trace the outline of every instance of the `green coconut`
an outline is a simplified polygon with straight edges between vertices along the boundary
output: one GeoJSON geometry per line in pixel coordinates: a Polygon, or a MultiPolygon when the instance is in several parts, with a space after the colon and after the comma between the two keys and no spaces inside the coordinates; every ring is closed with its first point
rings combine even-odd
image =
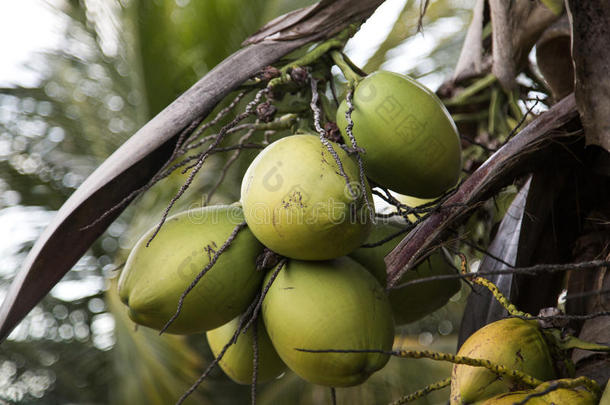
{"type": "MultiPolygon", "coordinates": [[[[451,297],[459,291],[461,287],[460,281],[456,279],[449,279],[415,284],[401,288],[390,290],[388,294],[396,324],[400,325],[413,322],[431,313],[445,305],[451,297]]],[[[387,274],[384,259],[387,254],[393,250],[403,237],[397,237],[381,245],[373,248],[359,248],[348,255],[361,264],[374,274],[378,281],[385,287],[387,274]]],[[[434,252],[425,258],[414,268],[408,271],[402,276],[397,285],[421,278],[443,275],[455,274],[455,270],[450,264],[450,257],[443,248],[434,252]]],[[[378,222],[374,227],[366,243],[375,243],[400,231],[405,226],[394,222],[378,222]]]]}
{"type": "MultiPolygon", "coordinates": [[[[457,354],[465,357],[488,360],[494,364],[502,365],[512,370],[517,370],[543,381],[552,380],[556,375],[548,345],[536,321],[523,320],[519,318],[507,318],[489,324],[478,330],[465,341],[457,354]]],[[[484,368],[465,365],[454,365],[451,378],[451,404],[467,404],[487,399],[500,394],[526,388],[513,379],[507,377],[500,379],[492,372],[484,368]]]]}
{"type": "MultiPolygon", "coordinates": [[[[305,260],[326,260],[347,254],[362,244],[368,235],[371,225],[370,216],[364,193],[360,189],[359,170],[355,161],[337,144],[330,142],[340,160],[351,185],[349,189],[333,157],[316,135],[294,135],[276,141],[263,150],[252,162],[243,179],[241,190],[241,199],[247,224],[256,237],[266,246],[277,253],[287,257],[305,260]]],[[[366,184],[366,194],[371,205],[372,199],[368,184],[366,184]]]]}
{"type": "MultiPolygon", "coordinates": [[[[136,323],[160,330],[176,311],[180,296],[198,274],[210,261],[232,233],[236,225],[244,221],[241,208],[234,206],[209,206],[180,213],[169,217],[149,247],[145,246],[156,228],[151,229],[142,236],[131,252],[119,279],[119,294],[122,301],[128,306],[130,318],[136,323]]],[[[243,228],[230,246],[220,255],[218,260],[187,296],[180,314],[167,331],[171,333],[187,334],[200,332],[218,327],[226,323],[245,310],[259,290],[264,273],[256,270],[256,258],[264,248],[248,229],[243,228]]]]}
{"type": "Polygon", "coordinates": [[[358,263],[346,257],[329,261],[312,262],[291,260],[279,273],[264,299],[262,309],[265,324],[272,342],[283,362],[298,375],[311,383],[335,387],[353,386],[364,382],[371,374],[380,369],[387,363],[389,355],[380,353],[309,353],[296,350],[297,348],[315,350],[337,349],[342,350],[391,350],[394,336],[394,325],[388,300],[381,286],[371,274],[358,263]]]}
{"type": "MultiPolygon", "coordinates": [[[[220,366],[227,376],[237,383],[242,384],[251,384],[253,369],[253,343],[254,333],[252,327],[245,334],[240,333],[235,343],[229,347],[219,362],[220,366]]],[[[257,321],[257,335],[258,357],[257,382],[262,383],[278,377],[286,368],[285,364],[281,361],[270,340],[261,317],[257,321]]],[[[206,338],[214,356],[218,356],[224,347],[232,338],[239,324],[240,318],[239,316],[228,323],[218,328],[206,332],[206,338]]]]}
{"type": "MultiPolygon", "coordinates": [[[[354,123],[353,134],[359,147],[364,148],[366,152],[362,156],[368,176],[377,183],[397,192],[421,198],[434,198],[456,184],[461,170],[461,147],[456,127],[449,113],[436,95],[410,77],[386,71],[378,71],[367,76],[357,84],[353,97],[354,109],[351,116],[354,123]]],[[[346,144],[351,145],[351,141],[346,133],[347,121],[346,116],[347,104],[344,99],[337,111],[336,120],[346,144]]]]}

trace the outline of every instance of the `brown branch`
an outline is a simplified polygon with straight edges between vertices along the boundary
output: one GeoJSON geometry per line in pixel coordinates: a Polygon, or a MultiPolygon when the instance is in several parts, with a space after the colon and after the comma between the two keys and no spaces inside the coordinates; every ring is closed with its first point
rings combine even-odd
{"type": "Polygon", "coordinates": [[[276,18],[264,26],[257,32],[244,41],[244,45],[257,43],[267,40],[281,41],[298,39],[315,32],[325,32],[327,38],[336,34],[349,24],[355,22],[361,22],[370,16],[373,12],[384,0],[323,0],[314,5],[276,18]]]}
{"type": "Polygon", "coordinates": [[[420,224],[405,237],[401,242],[386,258],[388,277],[388,287],[391,288],[410,267],[417,262],[442,234],[446,232],[449,227],[465,217],[479,203],[495,192],[509,181],[515,169],[525,170],[524,159],[529,158],[536,155],[545,142],[563,134],[561,127],[577,116],[574,96],[570,95],[534,120],[518,134],[494,154],[480,167],[448,198],[442,203],[438,211],[432,213],[420,224]],[[452,208],[442,209],[449,206],[452,208]]]}
{"type": "Polygon", "coordinates": [[[499,0],[489,0],[489,3],[493,28],[492,33],[492,54],[493,62],[492,71],[498,80],[505,89],[511,89],[515,87],[516,67],[516,63],[513,58],[513,27],[510,20],[510,8],[515,4],[511,1],[499,0]]]}
{"type": "MultiPolygon", "coordinates": [[[[563,264],[538,264],[533,266],[523,267],[513,267],[513,268],[488,271],[482,270],[470,273],[461,273],[441,275],[419,278],[393,287],[392,289],[400,289],[417,284],[444,280],[459,279],[468,279],[473,277],[508,274],[522,274],[533,275],[541,273],[562,272],[581,270],[597,269],[600,267],[610,267],[610,261],[595,260],[587,262],[563,264]]],[[[601,289],[593,293],[603,293],[601,289]]]]}
{"type": "Polygon", "coordinates": [[[483,38],[484,8],[485,4],[485,0],[477,0],[473,10],[473,17],[467,32],[455,70],[453,80],[457,82],[464,77],[481,74],[482,72],[483,46],[482,42],[483,38]]]}
{"type": "Polygon", "coordinates": [[[610,10],[606,1],[598,0],[582,1],[568,0],[569,13],[572,30],[572,52],[575,68],[575,88],[576,100],[585,130],[585,136],[587,144],[593,144],[601,146],[610,152],[610,126],[607,121],[610,114],[610,49],[608,45],[610,41],[610,10]]]}

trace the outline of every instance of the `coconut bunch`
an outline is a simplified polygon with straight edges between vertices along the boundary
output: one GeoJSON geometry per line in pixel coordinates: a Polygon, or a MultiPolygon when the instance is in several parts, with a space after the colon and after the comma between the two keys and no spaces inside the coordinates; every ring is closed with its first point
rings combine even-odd
{"type": "MultiPolygon", "coordinates": [[[[395,247],[409,222],[407,217],[391,222],[376,221],[370,183],[411,197],[401,196],[403,205],[415,204],[410,198],[436,198],[457,183],[461,166],[460,143],[456,128],[444,106],[433,93],[409,77],[388,72],[378,72],[355,81],[335,116],[342,135],[331,140],[320,127],[315,106],[317,99],[312,100],[316,133],[302,130],[271,143],[258,154],[244,174],[239,203],[204,207],[170,216],[159,231],[157,226],[142,236],[133,249],[119,279],[119,293],[133,322],[169,333],[188,334],[206,332],[208,343],[225,373],[238,384],[271,380],[287,368],[311,383],[335,387],[353,386],[361,383],[387,363],[392,349],[395,325],[412,322],[443,306],[461,286],[456,279],[386,291],[385,255],[395,247]],[[330,349],[345,353],[318,353],[330,349]]],[[[400,282],[453,272],[447,252],[438,250],[405,275],[400,282]]],[[[316,97],[315,80],[309,77],[316,97]]],[[[418,205],[430,200],[416,200],[418,205]]]]}

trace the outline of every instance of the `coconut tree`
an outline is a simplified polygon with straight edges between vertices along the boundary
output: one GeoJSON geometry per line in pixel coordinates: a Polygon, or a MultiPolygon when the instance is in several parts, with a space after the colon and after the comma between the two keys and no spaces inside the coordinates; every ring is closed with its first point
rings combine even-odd
{"type": "MultiPolygon", "coordinates": [[[[383,1],[322,1],[277,18],[255,32],[264,22],[283,11],[305,5],[274,2],[252,3],[250,13],[244,13],[237,2],[173,3],[138,2],[96,10],[91,4],[65,3],[65,10],[80,16],[80,27],[99,48],[99,62],[72,60],[89,78],[66,74],[67,87],[51,80],[38,90],[8,88],[2,93],[51,103],[54,120],[91,115],[81,132],[94,135],[97,119],[122,141],[136,128],[140,128],[84,181],[77,176],[57,176],[66,187],[79,186],[29,253],[2,306],[1,328],[3,339],[70,268],[74,266],[103,233],[116,236],[131,216],[128,242],[151,226],[161,227],[170,211],[211,202],[230,202],[239,199],[238,182],[258,147],[268,142],[271,130],[281,137],[294,130],[294,122],[269,125],[271,107],[261,100],[271,92],[265,85],[272,82],[310,98],[313,112],[304,113],[296,96],[287,111],[300,113],[297,125],[326,134],[318,124],[333,120],[315,108],[320,83],[329,83],[327,93],[335,93],[334,82],[351,98],[357,82],[351,80],[378,68],[422,28],[432,30],[441,20],[470,17],[450,1],[406,3],[391,31],[361,70],[338,50],[383,1]],[[114,23],[114,34],[123,30],[134,46],[110,52],[104,49],[103,24],[114,23]],[[250,130],[239,143],[224,141],[228,133],[247,117],[243,129],[250,130]],[[196,135],[209,128],[208,148],[190,156],[183,152],[199,146],[196,135]],[[69,109],[61,99],[64,88],[77,88],[70,94],[83,110],[69,109]],[[92,113],[96,106],[87,100],[93,95],[104,101],[105,113],[92,113]],[[348,83],[333,77],[329,68],[335,62],[342,70],[348,83]],[[131,112],[123,119],[112,112],[131,112]],[[116,81],[125,87],[103,86],[116,81]],[[141,216],[143,208],[156,216],[141,216]],[[218,157],[229,150],[234,155],[218,157]]],[[[419,212],[399,202],[381,186],[375,193],[397,209],[387,216],[420,215],[398,234],[405,237],[387,257],[387,288],[398,287],[399,280],[439,243],[463,254],[462,267],[473,261],[522,310],[535,315],[543,308],[558,305],[569,313],[542,317],[554,327],[570,328],[587,340],[607,341],[607,313],[603,312],[607,280],[602,266],[607,266],[607,177],[604,170],[610,139],[602,122],[607,103],[605,34],[606,14],[591,14],[600,7],[573,2],[478,1],[473,5],[471,21],[458,59],[460,36],[445,35],[430,56],[431,68],[412,67],[411,74],[445,73],[443,60],[457,62],[454,72],[437,91],[458,126],[463,146],[464,177],[458,186],[419,212]],[[529,58],[536,43],[536,62],[529,58]]],[[[157,337],[147,331],[132,331],[128,319],[116,316],[117,359],[131,358],[121,375],[141,375],[140,381],[122,378],[114,398],[164,403],[174,400],[196,379],[197,372],[212,359],[196,338],[157,337]]],[[[478,285],[469,300],[460,331],[460,343],[485,324],[505,316],[507,311],[478,285]]],[[[285,400],[300,390],[302,398],[322,396],[316,388],[304,388],[292,374],[259,392],[259,401],[285,400]]],[[[603,356],[574,351],[573,358],[582,373],[604,384],[608,377],[603,356]]],[[[209,380],[186,401],[229,400],[219,374],[205,374],[209,380]]],[[[371,389],[345,391],[344,397],[376,395],[369,402],[397,398],[394,388],[406,394],[405,385],[386,383],[383,393],[371,394],[371,389]]],[[[83,138],[67,136],[49,129],[48,138],[62,141],[58,150],[43,156],[58,159],[83,138]]],[[[87,144],[103,158],[113,149],[101,135],[87,144]]],[[[23,172],[29,163],[25,158],[11,160],[11,170],[23,172]]],[[[111,286],[108,306],[119,315],[122,311],[111,286]]],[[[249,394],[248,388],[231,392],[233,400],[242,401],[249,394]]],[[[100,248],[115,251],[111,237],[102,236],[100,248]]],[[[91,173],[91,161],[86,161],[82,173],[91,173]]],[[[332,103],[322,104],[324,112],[333,111],[332,103]]],[[[391,362],[387,370],[404,370],[391,362]]],[[[454,277],[472,279],[467,273],[454,277]]],[[[56,207],[64,198],[55,196],[56,207]]]]}

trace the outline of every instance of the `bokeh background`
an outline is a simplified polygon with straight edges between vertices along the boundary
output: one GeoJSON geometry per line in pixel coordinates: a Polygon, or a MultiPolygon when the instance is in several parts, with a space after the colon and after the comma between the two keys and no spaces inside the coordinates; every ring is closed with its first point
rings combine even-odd
{"type": "MultiPolygon", "coordinates": [[[[297,0],[24,0],[0,2],[0,301],[32,245],[64,201],[98,165],[141,126],[237,48],[246,37],[275,16],[314,2],[297,0]]],[[[123,213],[80,261],[0,346],[0,404],[172,404],[195,380],[212,358],[203,336],[160,336],[144,328],[135,329],[113,292],[114,278],[139,234],[157,222],[166,204],[185,179],[177,174],[158,184],[123,213]]],[[[434,90],[453,72],[475,0],[431,0],[421,33],[416,32],[421,3],[417,0],[387,0],[348,44],[345,53],[368,73],[381,68],[412,75],[434,90]]],[[[425,360],[392,359],[386,368],[360,387],[338,390],[339,404],[386,403],[449,374],[449,366],[425,360]]],[[[455,352],[456,334],[468,290],[465,286],[446,307],[398,331],[397,345],[455,352]]],[[[259,404],[307,404],[330,403],[330,390],[308,384],[289,372],[284,377],[259,387],[259,404]]],[[[249,400],[249,387],[235,385],[218,370],[189,401],[200,404],[243,404],[249,400]]],[[[215,155],[175,210],[206,201],[228,156],[215,155]]],[[[211,203],[232,202],[239,198],[239,183],[251,156],[246,152],[211,198],[211,203]]],[[[447,390],[418,403],[445,403],[447,390]]],[[[474,235],[488,235],[476,222],[471,224],[474,235]]]]}

